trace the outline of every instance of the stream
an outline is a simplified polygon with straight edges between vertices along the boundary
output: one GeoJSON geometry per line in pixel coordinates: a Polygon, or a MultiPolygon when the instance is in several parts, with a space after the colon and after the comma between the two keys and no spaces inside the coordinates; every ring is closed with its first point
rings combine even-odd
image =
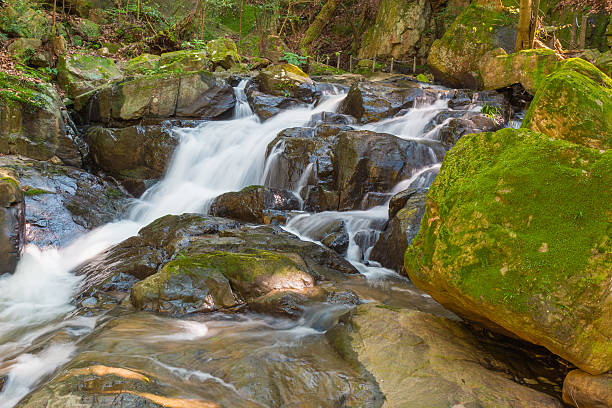
{"type": "MultiPolygon", "coordinates": [[[[103,360],[106,366],[131,367],[138,372],[155,372],[163,381],[156,385],[160,395],[169,389],[182,395],[186,401],[213,401],[222,406],[258,407],[267,406],[342,406],[343,401],[351,400],[357,406],[378,406],[382,398],[375,384],[343,359],[328,345],[325,334],[350,307],[344,304],[323,303],[306,307],[299,321],[250,313],[213,313],[174,318],[122,308],[100,315],[85,314],[74,306],[74,294],[82,278],[72,273],[77,266],[137,233],[143,227],[166,214],[207,213],[214,198],[222,194],[258,184],[272,186],[281,175],[273,175],[275,152],[266,157],[266,149],[282,129],[307,126],[313,115],[324,112],[334,112],[346,94],[331,87],[316,106],[287,110],[262,123],[251,111],[244,92],[247,81],[243,80],[235,89],[237,103],[233,119],[205,122],[196,128],[175,128],[180,142],[164,178],[133,203],[127,218],[104,226],[79,237],[65,248],[40,248],[28,246],[14,275],[0,278],[0,375],[5,379],[0,398],[0,407],[12,408],[74,357],[92,364],[103,360]]],[[[312,212],[296,211],[283,228],[303,240],[319,243],[314,233],[323,225],[338,221],[344,223],[349,239],[346,258],[364,276],[347,278],[340,287],[352,290],[361,300],[420,310],[455,320],[460,320],[412,285],[409,280],[371,260],[370,253],[388,219],[389,202],[394,195],[409,188],[426,189],[432,183],[442,163],[432,150],[430,159],[384,195],[382,203],[366,210],[312,212]]],[[[425,132],[426,127],[439,112],[449,109],[447,101],[440,99],[431,104],[417,107],[399,116],[354,128],[392,134],[404,140],[435,142],[437,127],[425,132]]],[[[302,194],[313,169],[310,164],[297,182],[287,187],[303,202],[302,194]]],[[[192,407],[207,407],[193,402],[192,407]]]]}

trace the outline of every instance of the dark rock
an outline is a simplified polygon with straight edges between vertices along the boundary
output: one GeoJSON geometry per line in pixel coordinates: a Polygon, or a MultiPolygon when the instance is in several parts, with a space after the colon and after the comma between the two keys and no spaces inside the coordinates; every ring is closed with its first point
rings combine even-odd
{"type": "Polygon", "coordinates": [[[25,204],[23,195],[16,174],[5,168],[0,168],[0,275],[14,272],[21,255],[25,242],[25,204]]]}
{"type": "Polygon", "coordinates": [[[239,192],[232,192],[226,193],[216,198],[212,204],[210,210],[210,214],[214,216],[236,219],[241,221],[262,224],[279,217],[281,212],[300,209],[300,202],[293,193],[288,191],[272,189],[260,186],[249,186],[239,192]]]}
{"type": "Polygon", "coordinates": [[[97,126],[93,127],[88,130],[86,138],[90,148],[91,157],[97,166],[120,180],[129,191],[136,196],[140,196],[146,188],[147,181],[158,179],[163,175],[177,145],[178,141],[171,130],[161,125],[151,126],[134,126],[123,128],[104,128],[97,126]]]}
{"type": "Polygon", "coordinates": [[[378,262],[383,266],[394,270],[399,273],[403,270],[404,255],[405,251],[419,231],[420,224],[425,210],[427,192],[423,190],[408,189],[394,196],[390,202],[389,207],[389,221],[373,249],[369,258],[378,262]]]}
{"type": "Polygon", "coordinates": [[[40,247],[53,246],[64,246],[80,234],[121,217],[128,205],[128,194],[113,180],[102,179],[84,171],[76,169],[33,160],[27,160],[11,156],[2,156],[0,160],[0,168],[9,168],[17,174],[23,186],[26,206],[25,216],[27,225],[27,241],[40,247]]]}

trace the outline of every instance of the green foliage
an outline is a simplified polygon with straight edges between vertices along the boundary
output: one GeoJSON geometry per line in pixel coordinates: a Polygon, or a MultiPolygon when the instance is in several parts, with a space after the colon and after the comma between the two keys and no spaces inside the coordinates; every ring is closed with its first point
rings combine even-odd
{"type": "Polygon", "coordinates": [[[202,40],[196,39],[194,39],[190,41],[183,42],[181,46],[184,49],[202,50],[206,50],[207,48],[207,42],[202,40]]]}
{"type": "Polygon", "coordinates": [[[429,79],[425,75],[421,73],[416,76],[416,80],[420,82],[428,83],[429,81],[429,79]]]}
{"type": "Polygon", "coordinates": [[[500,108],[496,106],[492,106],[485,102],[485,103],[481,111],[481,113],[482,113],[488,117],[493,120],[496,120],[496,116],[497,117],[502,114],[502,112],[500,108]]]}
{"type": "Polygon", "coordinates": [[[298,66],[300,66],[307,62],[308,57],[299,55],[291,52],[285,52],[283,56],[278,59],[285,62],[298,66]]]}

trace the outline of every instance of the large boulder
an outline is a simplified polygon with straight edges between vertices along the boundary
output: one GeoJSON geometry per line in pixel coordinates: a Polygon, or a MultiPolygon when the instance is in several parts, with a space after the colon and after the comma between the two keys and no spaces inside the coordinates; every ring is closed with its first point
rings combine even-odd
{"type": "Polygon", "coordinates": [[[28,225],[26,233],[27,242],[42,247],[52,246],[63,247],[71,242],[80,234],[122,217],[129,203],[128,195],[115,181],[98,177],[83,170],[12,156],[1,156],[0,161],[0,169],[10,169],[20,180],[25,198],[25,221],[28,225]]]}
{"type": "Polygon", "coordinates": [[[13,273],[19,260],[25,241],[25,206],[24,197],[18,179],[14,173],[8,169],[0,167],[0,275],[7,273],[13,273]]]}
{"type": "Polygon", "coordinates": [[[42,42],[39,38],[19,38],[10,43],[7,50],[12,59],[22,64],[23,64],[35,67],[48,67],[49,65],[50,55],[41,50],[42,42]]]}
{"type": "Polygon", "coordinates": [[[178,139],[171,130],[161,125],[151,125],[149,126],[133,126],[122,128],[105,128],[97,126],[91,127],[87,132],[86,139],[89,146],[92,159],[97,166],[120,180],[126,188],[136,196],[141,195],[151,183],[150,181],[159,179],[164,173],[172,157],[174,150],[178,144],[178,139]]]}
{"type": "Polygon", "coordinates": [[[562,68],[549,76],[543,81],[531,104],[523,122],[523,127],[543,133],[553,138],[562,139],[581,144],[597,149],[612,149],[612,79],[591,64],[581,59],[571,59],[564,62],[562,68]]]}
{"type": "Polygon", "coordinates": [[[146,53],[131,59],[124,64],[123,69],[126,75],[145,75],[153,72],[159,70],[161,56],[146,53]]]}
{"type": "Polygon", "coordinates": [[[384,406],[420,408],[475,407],[490,408],[559,408],[563,405],[556,398],[521,385],[513,381],[511,363],[501,360],[484,347],[481,340],[464,327],[461,323],[414,310],[397,308],[375,303],[368,303],[357,307],[355,311],[327,333],[327,337],[344,358],[363,368],[374,377],[386,399],[384,406]]]}
{"type": "Polygon", "coordinates": [[[296,196],[290,192],[282,190],[271,189],[260,186],[249,186],[238,192],[231,192],[223,194],[215,199],[210,208],[210,214],[217,217],[222,217],[236,219],[241,221],[262,224],[268,224],[274,220],[280,218],[286,218],[284,213],[288,211],[300,209],[300,202],[296,196]]]}
{"type": "Polygon", "coordinates": [[[425,56],[428,50],[428,46],[431,42],[431,36],[426,36],[425,32],[429,27],[432,10],[431,2],[427,0],[420,0],[407,2],[396,0],[384,0],[379,4],[376,20],[364,34],[359,53],[359,59],[378,57],[400,59],[409,56],[425,56]]]}
{"type": "Polygon", "coordinates": [[[612,374],[605,374],[593,376],[580,370],[574,370],[567,375],[563,385],[563,401],[577,408],[606,408],[612,406],[612,374]]]}
{"type": "Polygon", "coordinates": [[[51,18],[44,13],[39,7],[37,7],[29,1],[15,0],[5,0],[0,9],[0,32],[8,34],[14,37],[33,38],[41,38],[51,33],[51,18]]]}
{"type": "MultiPolygon", "coordinates": [[[[208,63],[207,52],[200,50],[181,50],[162,54],[159,58],[158,65],[158,70],[184,72],[197,72],[206,70],[208,67],[208,63]]],[[[153,62],[154,58],[148,57],[144,58],[142,55],[139,59],[139,66],[143,66],[146,58],[147,62],[153,62]]],[[[133,60],[131,66],[135,65],[133,60]]]]}
{"type": "Polygon", "coordinates": [[[368,201],[367,197],[377,193],[387,193],[399,182],[410,177],[415,170],[435,163],[443,158],[445,150],[440,142],[405,140],[389,134],[358,130],[353,130],[343,125],[328,125],[324,124],[314,128],[296,128],[284,130],[268,147],[268,170],[266,184],[274,188],[294,190],[302,179],[307,181],[301,192],[305,205],[305,209],[315,211],[365,209],[383,203],[368,201]]]}
{"type": "Polygon", "coordinates": [[[86,121],[99,122],[110,124],[119,121],[133,121],[144,118],[159,118],[178,117],[201,118],[216,118],[230,112],[235,104],[235,97],[231,86],[207,71],[189,73],[171,72],[164,72],[132,78],[107,85],[78,97],[75,102],[75,107],[79,111],[86,121]]]}
{"type": "Polygon", "coordinates": [[[73,98],[91,91],[103,85],[113,81],[120,80],[123,76],[121,72],[112,59],[103,57],[81,54],[75,54],[70,56],[63,56],[58,59],[57,68],[57,75],[59,84],[69,97],[73,98]]]}
{"type": "MultiPolygon", "coordinates": [[[[595,62],[595,65],[603,72],[610,77],[612,77],[612,50],[610,50],[604,53],[603,53],[599,56],[595,62]]],[[[612,27],[612,24],[610,24],[610,27],[612,27]]]]}
{"type": "Polygon", "coordinates": [[[439,175],[428,193],[426,211],[418,234],[406,252],[405,267],[412,281],[446,307],[471,320],[503,333],[509,333],[546,348],[593,375],[612,369],[612,345],[608,340],[612,336],[610,287],[612,280],[610,226],[612,171],[612,152],[593,149],[526,130],[505,129],[498,132],[464,136],[447,155],[439,175]]]}
{"type": "Polygon", "coordinates": [[[480,73],[482,80],[482,87],[485,89],[498,89],[507,87],[517,84],[521,84],[525,90],[532,94],[535,94],[543,80],[550,74],[558,69],[560,64],[555,51],[548,49],[536,49],[526,50],[513,54],[508,54],[501,48],[492,51],[483,57],[480,63],[480,73]]]}
{"type": "Polygon", "coordinates": [[[57,157],[66,164],[81,167],[81,157],[79,150],[66,125],[63,110],[63,106],[60,96],[53,87],[0,72],[0,153],[7,154],[17,154],[39,160],[47,160],[57,157]]]}
{"type": "MultiPolygon", "coordinates": [[[[130,238],[110,249],[92,261],[80,267],[76,274],[85,275],[80,292],[105,298],[106,294],[118,291],[127,295],[136,281],[146,279],[156,274],[167,264],[173,260],[194,259],[200,262],[211,262],[213,258],[217,269],[232,283],[233,291],[248,300],[263,295],[271,290],[296,289],[313,286],[307,282],[338,279],[347,275],[357,274],[357,270],[343,258],[334,252],[311,242],[305,242],[275,226],[255,226],[227,219],[186,214],[179,216],[165,216],[144,227],[137,236],[130,238]],[[255,267],[258,253],[264,253],[260,259],[269,269],[270,275],[255,267]],[[281,278],[276,288],[276,271],[293,271],[286,280],[281,278]],[[218,258],[203,255],[223,253],[218,258]],[[231,260],[235,261],[233,266],[229,265],[231,260]],[[232,254],[241,254],[232,258],[232,254]]],[[[175,273],[165,273],[148,282],[157,285],[170,280],[176,285],[190,289],[189,301],[181,301],[185,306],[184,311],[193,306],[194,293],[203,293],[204,286],[193,286],[194,279],[189,281],[178,276],[174,280],[170,279],[175,273]]],[[[179,311],[184,307],[173,302],[179,311]]],[[[175,295],[167,295],[168,300],[175,295]]],[[[147,301],[141,304],[151,304],[147,301]]]]}
{"type": "Polygon", "coordinates": [[[480,89],[483,85],[479,64],[486,53],[498,48],[502,48],[509,53],[514,52],[518,16],[505,9],[500,10],[495,7],[490,7],[474,2],[465,9],[446,32],[442,38],[434,42],[431,48],[427,63],[437,80],[456,88],[463,87],[474,89],[480,89]]]}

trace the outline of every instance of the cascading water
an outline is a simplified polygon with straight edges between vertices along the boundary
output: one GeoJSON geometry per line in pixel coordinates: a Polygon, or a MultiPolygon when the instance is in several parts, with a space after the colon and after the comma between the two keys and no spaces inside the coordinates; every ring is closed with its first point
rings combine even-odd
{"type": "MultiPolygon", "coordinates": [[[[80,279],[71,273],[74,268],[108,248],[137,233],[139,229],[161,216],[189,212],[206,212],[214,198],[226,192],[239,190],[251,184],[264,184],[266,176],[266,148],[282,129],[305,126],[316,113],[334,112],[345,95],[328,93],[316,107],[305,107],[283,112],[261,124],[250,108],[244,91],[247,81],[243,81],[234,89],[237,101],[234,120],[206,122],[195,128],[175,130],[180,142],[165,177],[135,202],[128,219],[106,225],[78,238],[70,245],[61,249],[40,249],[28,246],[14,276],[0,277],[0,372],[7,375],[3,390],[0,394],[0,407],[12,407],[45,377],[67,362],[78,348],[78,340],[95,328],[96,318],[71,318],[71,300],[80,279]],[[70,341],[56,342],[50,334],[67,327],[73,335],[70,341]]],[[[368,277],[395,274],[390,271],[367,263],[370,250],[387,219],[388,199],[386,203],[366,211],[328,212],[314,215],[300,214],[290,221],[286,229],[305,239],[310,239],[309,232],[317,223],[337,219],[345,223],[350,239],[348,259],[368,277]],[[358,241],[357,236],[365,237],[365,241],[358,241]]],[[[424,128],[448,103],[440,100],[430,106],[410,110],[404,115],[362,127],[366,129],[394,134],[401,138],[418,140],[435,137],[435,130],[424,135],[424,128]]],[[[329,316],[340,312],[332,308],[326,311],[318,308],[300,325],[290,325],[280,338],[287,343],[329,327],[329,316]]],[[[411,178],[400,183],[388,194],[388,198],[410,186],[427,187],[440,167],[436,165],[414,170],[411,178]]],[[[207,325],[188,323],[165,335],[164,341],[190,341],[208,335],[207,325]]],[[[262,336],[279,328],[263,319],[234,330],[241,333],[252,327],[263,327],[267,330],[252,338],[262,344],[262,336]]],[[[291,188],[296,196],[300,197],[313,172],[312,162],[291,188]]],[[[208,378],[209,374],[158,363],[174,373],[189,372],[191,377],[208,378]]],[[[152,342],[150,335],[145,341],[152,342]]]]}
{"type": "MultiPolygon", "coordinates": [[[[151,188],[133,206],[129,219],[109,224],[76,239],[73,244],[61,249],[41,250],[34,246],[27,247],[14,275],[0,278],[0,366],[12,366],[7,373],[8,379],[0,396],[0,407],[10,407],[16,404],[37,381],[65,362],[74,348],[72,344],[51,344],[36,355],[25,354],[38,338],[57,329],[57,323],[73,310],[71,300],[80,278],[70,273],[77,266],[112,246],[137,233],[143,226],[164,215],[191,212],[206,212],[212,199],[225,192],[238,190],[249,185],[259,183],[263,176],[265,149],[281,129],[305,125],[315,113],[326,111],[334,111],[344,95],[325,95],[317,107],[300,108],[284,112],[261,124],[249,108],[244,91],[246,81],[242,81],[235,90],[237,102],[234,120],[207,122],[194,129],[176,129],[180,144],[163,180],[151,188]],[[38,369],[23,376],[23,362],[36,360],[38,369]],[[65,351],[65,358],[57,358],[57,346],[65,351]]],[[[78,321],[73,321],[73,327],[82,327],[78,321]]]]}

